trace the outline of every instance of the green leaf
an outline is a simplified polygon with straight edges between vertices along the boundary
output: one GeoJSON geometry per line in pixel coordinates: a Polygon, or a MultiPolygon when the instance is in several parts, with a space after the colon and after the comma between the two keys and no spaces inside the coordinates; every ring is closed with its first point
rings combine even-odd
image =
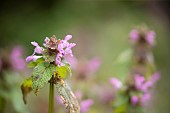
{"type": "Polygon", "coordinates": [[[26,79],[25,79],[21,85],[21,88],[23,96],[23,100],[26,105],[27,102],[26,97],[28,93],[30,93],[32,90],[32,78],[28,78],[26,79]]]}
{"type": "Polygon", "coordinates": [[[114,63],[114,65],[122,64],[126,63],[130,61],[132,57],[132,49],[128,49],[124,51],[123,51],[116,59],[114,63]]]}
{"type": "Polygon", "coordinates": [[[37,64],[44,62],[44,59],[42,58],[40,58],[35,61],[37,62],[31,61],[28,65],[29,68],[33,68],[33,67],[37,66],[37,64]]]}
{"type": "Polygon", "coordinates": [[[71,76],[71,71],[69,66],[67,65],[59,67],[57,65],[56,70],[58,74],[58,77],[59,75],[62,79],[66,78],[67,74],[70,74],[71,76]]]}
{"type": "Polygon", "coordinates": [[[32,87],[35,94],[37,95],[38,90],[42,88],[47,82],[48,84],[48,82],[51,78],[53,75],[55,70],[55,66],[46,62],[41,63],[37,64],[38,65],[34,68],[32,77],[33,83],[33,87],[32,87]]]}

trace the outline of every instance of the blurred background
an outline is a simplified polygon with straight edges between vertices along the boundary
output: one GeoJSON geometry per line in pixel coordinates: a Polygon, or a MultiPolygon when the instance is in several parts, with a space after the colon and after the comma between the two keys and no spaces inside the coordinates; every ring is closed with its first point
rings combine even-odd
{"type": "MultiPolygon", "coordinates": [[[[129,40],[129,32],[134,28],[144,24],[156,32],[156,45],[153,51],[157,68],[161,73],[161,78],[155,87],[154,96],[151,107],[148,108],[147,113],[169,113],[170,109],[170,90],[169,86],[170,76],[169,77],[170,69],[170,43],[169,45],[170,40],[169,36],[170,30],[170,2],[146,1],[130,1],[118,2],[118,0],[112,1],[97,0],[89,1],[78,1],[40,0],[36,0],[22,1],[18,0],[14,1],[10,0],[1,0],[0,5],[0,44],[1,56],[8,51],[10,52],[12,48],[19,45],[24,49],[23,58],[32,54],[34,47],[29,43],[32,41],[36,41],[41,45],[43,42],[45,37],[50,37],[55,34],[57,38],[63,39],[68,34],[74,35],[71,41],[77,44],[75,48],[74,46],[73,52],[80,66],[84,69],[92,61],[97,59],[96,70],[92,70],[92,73],[82,72],[89,76],[86,80],[75,79],[74,75],[81,73],[81,69],[73,69],[73,77],[68,81],[75,81],[70,83],[75,93],[78,90],[82,90],[85,99],[89,98],[93,100],[93,104],[88,112],[91,113],[110,113],[112,108],[97,101],[96,92],[89,93],[90,88],[91,89],[98,92],[97,88],[104,92],[101,87],[106,83],[107,86],[109,78],[115,76],[121,79],[126,77],[130,68],[128,64],[116,65],[114,63],[117,57],[124,51],[131,47],[129,40]],[[76,84],[82,84],[78,87],[76,84]],[[88,79],[91,81],[87,83],[88,79]]],[[[43,88],[37,97],[32,92],[28,97],[28,102],[26,106],[22,101],[22,94],[20,90],[20,85],[23,79],[31,75],[30,70],[27,70],[23,72],[19,72],[19,76],[10,72],[4,72],[9,75],[6,79],[10,85],[5,86],[4,88],[13,89],[14,85],[10,83],[14,80],[16,85],[14,93],[3,94],[2,86],[0,94],[4,96],[10,100],[6,104],[2,102],[0,105],[5,107],[5,113],[46,113],[48,104],[48,87],[43,88]]],[[[57,111],[63,107],[56,104],[56,112],[61,113],[65,111],[57,111]]]]}

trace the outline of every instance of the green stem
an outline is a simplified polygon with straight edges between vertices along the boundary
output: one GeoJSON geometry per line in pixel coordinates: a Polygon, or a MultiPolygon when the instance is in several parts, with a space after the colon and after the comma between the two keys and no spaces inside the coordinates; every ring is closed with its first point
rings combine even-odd
{"type": "Polygon", "coordinates": [[[49,102],[48,113],[53,113],[54,103],[54,84],[52,80],[53,80],[53,76],[52,79],[50,81],[49,96],[49,102]]]}

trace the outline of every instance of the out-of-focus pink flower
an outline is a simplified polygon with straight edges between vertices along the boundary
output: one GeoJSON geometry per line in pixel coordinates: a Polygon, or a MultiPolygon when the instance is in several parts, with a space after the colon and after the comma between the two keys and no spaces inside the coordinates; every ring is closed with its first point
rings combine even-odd
{"type": "Polygon", "coordinates": [[[88,111],[93,104],[95,102],[91,99],[82,100],[83,95],[82,91],[79,90],[75,92],[75,95],[80,102],[80,113],[84,113],[88,112],[88,111]]]}
{"type": "Polygon", "coordinates": [[[122,86],[122,82],[116,78],[110,78],[110,80],[109,80],[112,85],[116,90],[121,88],[122,86]]]}
{"type": "Polygon", "coordinates": [[[144,93],[143,96],[142,96],[140,101],[141,101],[142,106],[145,106],[147,102],[151,99],[151,94],[149,93],[144,93]]]}
{"type": "Polygon", "coordinates": [[[76,96],[78,100],[81,100],[83,95],[81,91],[79,90],[75,92],[75,96],[76,96]]]}
{"type": "Polygon", "coordinates": [[[56,96],[56,100],[59,105],[64,105],[62,100],[60,96],[56,96]]]}
{"type": "Polygon", "coordinates": [[[77,61],[76,57],[73,56],[72,58],[70,55],[65,55],[65,61],[66,59],[67,63],[68,61],[71,66],[71,68],[76,69],[77,69],[78,65],[78,61],[77,61]]]}
{"type": "Polygon", "coordinates": [[[142,85],[140,90],[144,92],[148,92],[149,88],[151,88],[153,86],[152,81],[147,81],[142,85]]]}
{"type": "Polygon", "coordinates": [[[101,61],[99,57],[95,57],[91,59],[87,65],[87,71],[89,71],[91,73],[95,73],[99,68],[101,64],[101,61]]]}
{"type": "Polygon", "coordinates": [[[160,74],[161,73],[157,72],[153,74],[151,80],[152,78],[152,83],[155,84],[160,78],[160,74]]]}
{"type": "Polygon", "coordinates": [[[42,58],[42,56],[31,55],[33,56],[29,56],[26,58],[26,62],[28,62],[32,61],[36,62],[37,59],[42,58]]]}
{"type": "Polygon", "coordinates": [[[150,88],[155,84],[160,77],[160,74],[158,73],[154,73],[151,78],[152,79],[147,80],[143,77],[145,76],[137,75],[136,74],[134,78],[135,82],[135,85],[136,89],[140,90],[144,92],[147,92],[149,89],[150,88]]]}
{"type": "Polygon", "coordinates": [[[131,97],[131,103],[134,107],[139,101],[139,100],[138,96],[135,95],[131,97]]]}
{"type": "Polygon", "coordinates": [[[43,51],[42,47],[39,46],[37,42],[35,42],[35,41],[30,43],[34,46],[35,46],[34,52],[33,55],[36,53],[38,54],[42,54],[43,52],[43,51]]]}
{"type": "Polygon", "coordinates": [[[19,70],[23,70],[26,66],[26,64],[23,58],[22,57],[24,52],[22,47],[21,46],[17,46],[13,48],[10,55],[11,64],[14,69],[19,70]]]}
{"type": "Polygon", "coordinates": [[[88,100],[83,100],[80,104],[80,113],[84,113],[88,112],[88,111],[90,108],[94,103],[95,102],[91,99],[86,99],[88,100]]]}
{"type": "Polygon", "coordinates": [[[138,41],[139,37],[138,31],[135,29],[130,32],[130,37],[132,43],[133,41],[133,43],[138,41]]]}
{"type": "Polygon", "coordinates": [[[146,40],[151,46],[152,44],[153,46],[154,42],[156,35],[154,31],[149,31],[146,36],[146,40]]]}
{"type": "Polygon", "coordinates": [[[141,90],[145,81],[145,80],[144,76],[142,76],[138,74],[134,76],[135,83],[135,87],[139,90],[141,90]]]}
{"type": "Polygon", "coordinates": [[[115,96],[114,93],[114,91],[107,87],[101,87],[99,91],[99,95],[102,102],[103,103],[107,104],[107,105],[111,103],[109,102],[112,102],[115,96]]]}

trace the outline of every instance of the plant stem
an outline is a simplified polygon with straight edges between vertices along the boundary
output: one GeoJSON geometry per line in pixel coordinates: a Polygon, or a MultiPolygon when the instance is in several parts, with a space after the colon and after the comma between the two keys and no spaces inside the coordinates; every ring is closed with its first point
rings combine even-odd
{"type": "Polygon", "coordinates": [[[53,113],[54,103],[54,89],[53,76],[50,81],[49,94],[49,102],[48,113],[53,113]]]}

